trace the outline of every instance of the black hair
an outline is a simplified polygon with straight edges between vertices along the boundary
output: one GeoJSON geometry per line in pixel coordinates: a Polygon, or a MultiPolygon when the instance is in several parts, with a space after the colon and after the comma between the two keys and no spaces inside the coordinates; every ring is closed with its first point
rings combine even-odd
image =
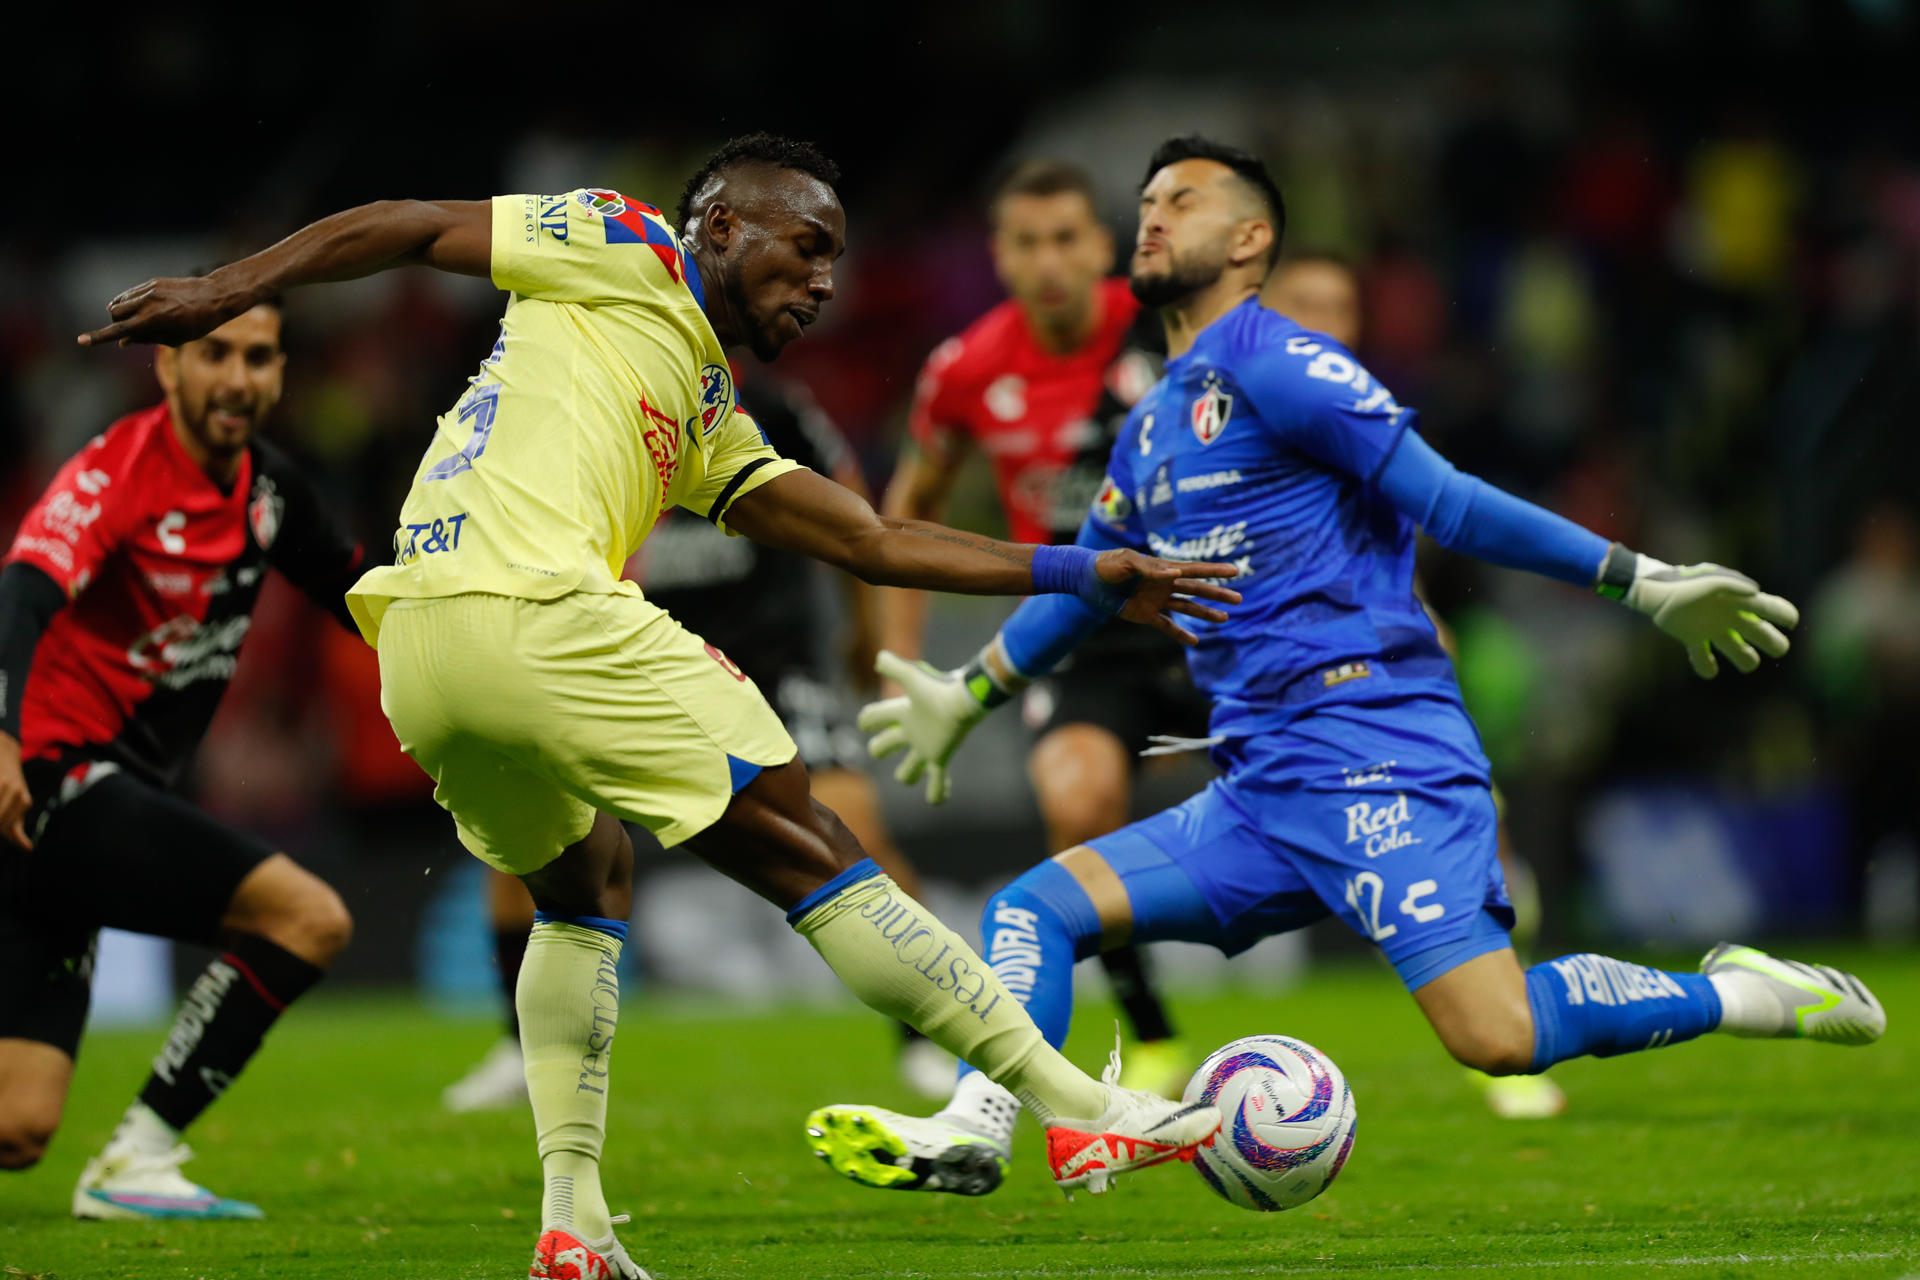
{"type": "Polygon", "coordinates": [[[676,207],[677,225],[681,233],[685,233],[692,218],[692,203],[711,179],[735,165],[758,163],[808,174],[832,188],[838,185],[841,175],[838,166],[812,143],[765,132],[756,132],[731,139],[714,152],[686,182],[676,207]]]}
{"type": "Polygon", "coordinates": [[[1240,180],[1250,187],[1266,206],[1274,233],[1267,257],[1269,270],[1278,261],[1286,222],[1285,204],[1281,191],[1263,161],[1248,151],[1215,141],[1198,134],[1186,134],[1167,139],[1153,154],[1141,183],[1142,190],[1158,171],[1171,164],[1190,159],[1203,159],[1220,163],[1234,172],[1240,180]]]}
{"type": "Polygon", "coordinates": [[[989,203],[989,217],[996,225],[1005,200],[1015,196],[1049,196],[1072,193],[1084,196],[1090,208],[1097,207],[1096,191],[1090,175],[1079,166],[1064,160],[1048,157],[1037,157],[1023,161],[1008,171],[995,187],[989,203]]]}

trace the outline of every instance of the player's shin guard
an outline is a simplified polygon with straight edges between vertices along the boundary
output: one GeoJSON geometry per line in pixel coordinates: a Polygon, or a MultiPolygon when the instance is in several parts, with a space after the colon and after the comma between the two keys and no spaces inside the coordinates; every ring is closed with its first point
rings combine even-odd
{"type": "Polygon", "coordinates": [[[282,1011],[321,978],[323,970],[265,938],[242,934],[229,950],[212,960],[191,986],[138,1100],[175,1133],[186,1128],[223,1092],[251,1058],[282,1011]]]}
{"type": "Polygon", "coordinates": [[[1531,967],[1525,974],[1534,1027],[1535,1047],[1531,1070],[1537,1073],[1560,1061],[1585,1054],[1604,1057],[1680,1043],[1714,1029],[1721,1019],[1722,1003],[1711,981],[1703,975],[1657,970],[1597,955],[1569,955],[1531,967]]]}
{"type": "Polygon", "coordinates": [[[863,861],[809,895],[788,913],[789,923],[810,942],[852,991],[876,1011],[915,1025],[937,1043],[1013,1091],[1044,1122],[1055,1116],[1099,1116],[1107,1106],[1106,1088],[1077,1069],[1053,1048],[1019,1002],[971,948],[869,861],[863,861]]]}
{"type": "Polygon", "coordinates": [[[604,1239],[613,1229],[598,1175],[604,1140],[611,1051],[618,1015],[618,962],[626,931],[625,923],[593,917],[542,915],[538,916],[525,953],[516,992],[525,1068],[544,1174],[542,1229],[562,1228],[586,1239],[604,1239]]]}

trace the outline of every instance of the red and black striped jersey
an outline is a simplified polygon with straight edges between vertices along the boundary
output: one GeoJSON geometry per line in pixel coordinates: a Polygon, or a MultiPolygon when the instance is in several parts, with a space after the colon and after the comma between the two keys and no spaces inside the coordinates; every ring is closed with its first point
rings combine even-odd
{"type": "Polygon", "coordinates": [[[258,440],[248,447],[231,490],[220,488],[185,452],[164,404],[121,418],[67,462],[23,520],[4,563],[29,565],[51,578],[69,598],[39,639],[20,706],[22,753],[26,759],[57,757],[76,751],[110,759],[163,786],[173,784],[205,732],[234,669],[266,569],[274,567],[348,626],[343,596],[359,568],[360,550],[326,514],[313,490],[283,454],[258,440]]]}

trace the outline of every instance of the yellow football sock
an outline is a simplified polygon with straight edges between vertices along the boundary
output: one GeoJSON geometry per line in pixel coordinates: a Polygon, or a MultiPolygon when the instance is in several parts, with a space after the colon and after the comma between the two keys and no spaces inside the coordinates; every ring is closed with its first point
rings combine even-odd
{"type": "Polygon", "coordinates": [[[556,921],[541,921],[533,927],[518,980],[516,998],[525,1068],[543,1168],[542,1230],[561,1226],[588,1240],[602,1240],[613,1230],[599,1178],[599,1162],[604,1143],[611,1048],[617,1019],[619,939],[597,929],[556,921]]]}
{"type": "Polygon", "coordinates": [[[1047,1044],[1037,1026],[972,948],[883,874],[855,881],[818,903],[803,902],[788,919],[864,1003],[883,1014],[907,1023],[1013,1092],[1045,1124],[1057,1117],[1094,1120],[1108,1107],[1108,1091],[1047,1044]]]}

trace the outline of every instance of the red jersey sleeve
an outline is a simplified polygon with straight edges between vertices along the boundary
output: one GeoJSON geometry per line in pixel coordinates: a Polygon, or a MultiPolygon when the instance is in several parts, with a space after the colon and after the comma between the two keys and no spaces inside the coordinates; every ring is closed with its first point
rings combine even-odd
{"type": "Polygon", "coordinates": [[[126,477],[117,476],[107,457],[107,439],[99,436],[67,462],[23,519],[4,562],[30,564],[50,576],[71,599],[81,594],[117,548],[124,534],[134,501],[126,477]]]}
{"type": "Polygon", "coordinates": [[[961,397],[951,373],[964,350],[962,338],[953,337],[940,344],[928,357],[918,378],[909,423],[911,437],[924,454],[936,459],[943,457],[966,439],[968,430],[965,417],[959,406],[961,397]]]}

